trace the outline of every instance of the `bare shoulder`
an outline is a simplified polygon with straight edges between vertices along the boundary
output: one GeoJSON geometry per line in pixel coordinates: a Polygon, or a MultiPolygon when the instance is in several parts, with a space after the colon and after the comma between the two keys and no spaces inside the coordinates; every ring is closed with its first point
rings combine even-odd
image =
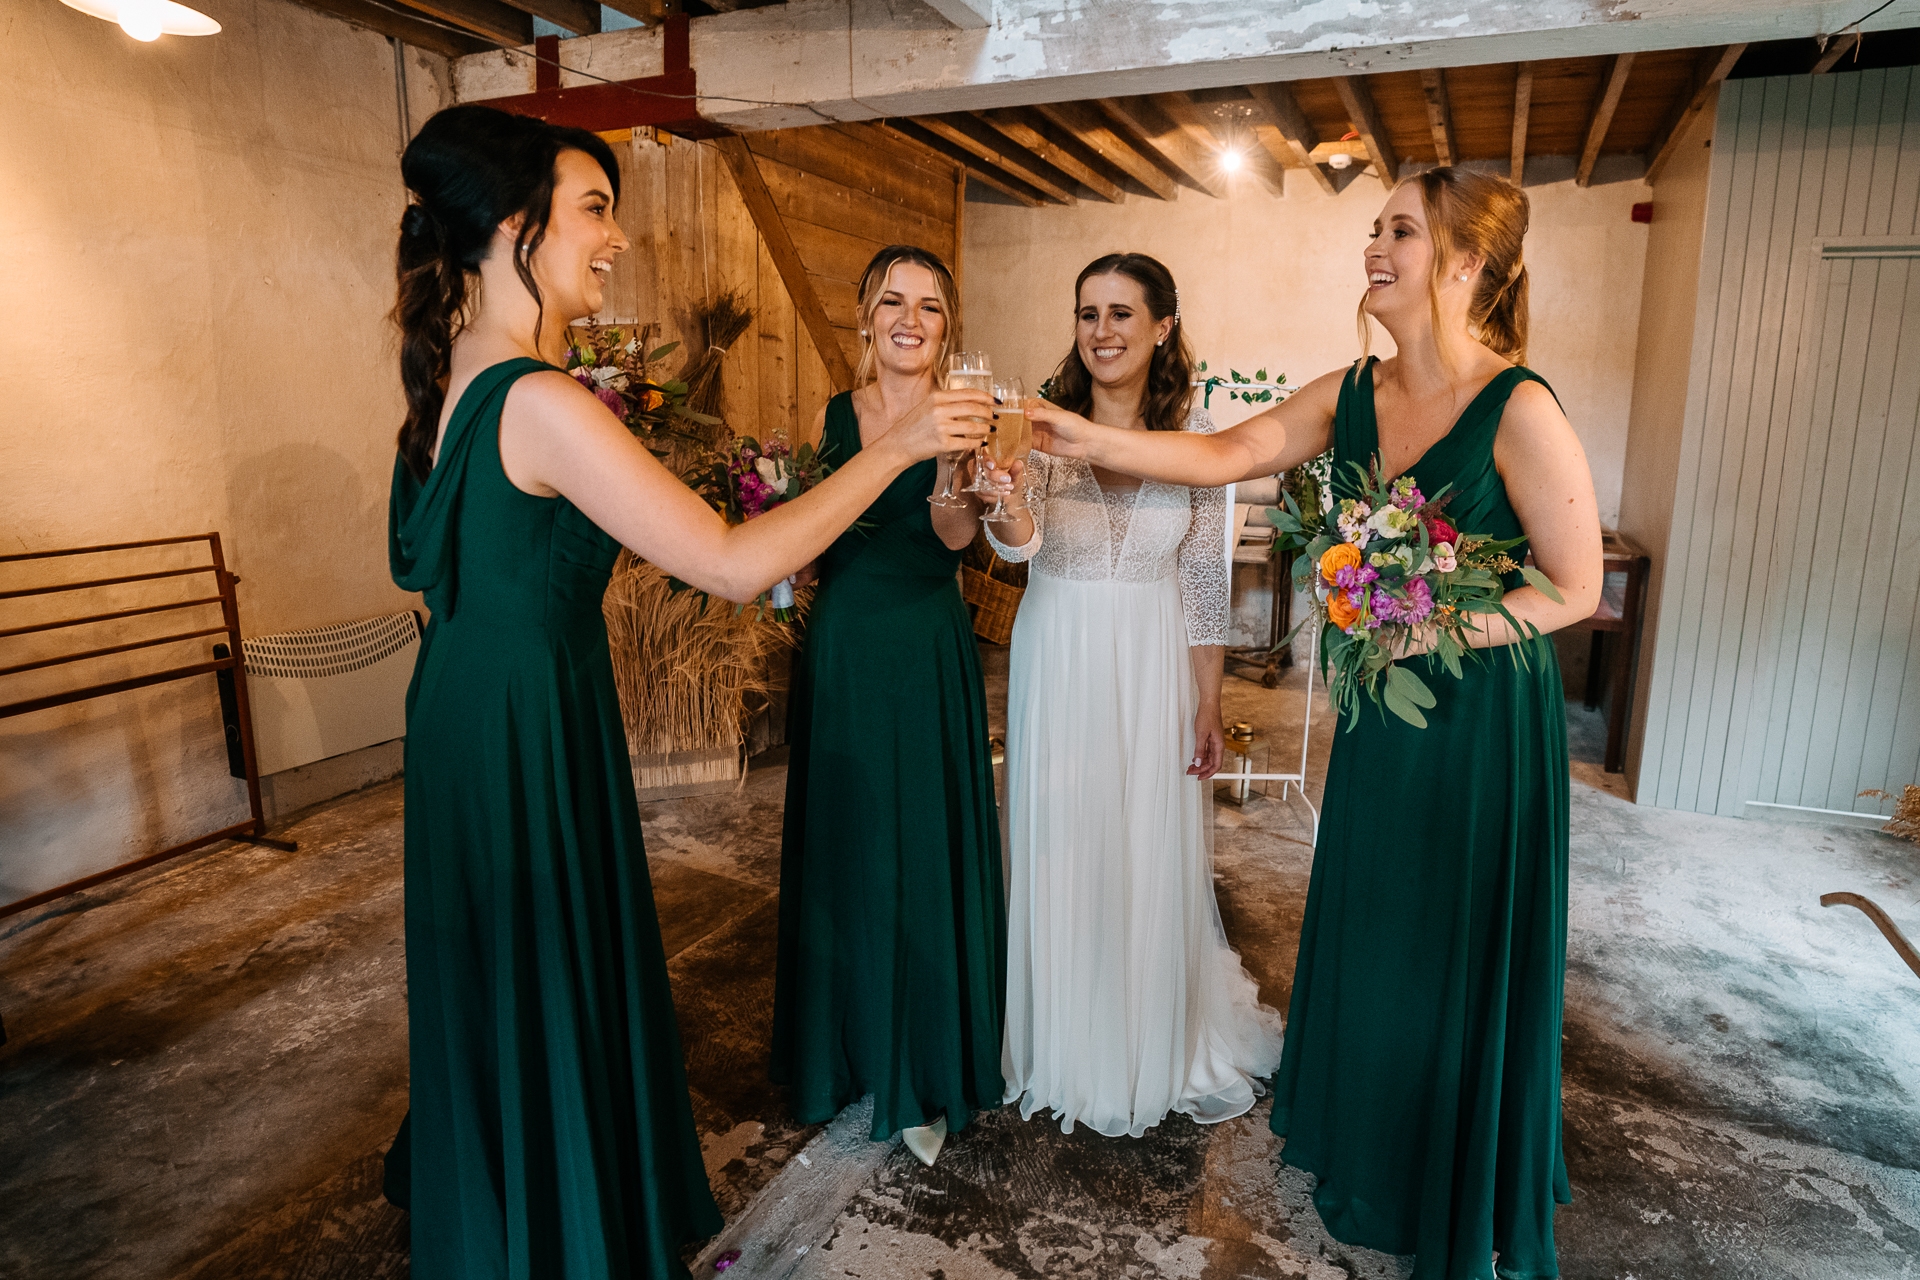
{"type": "Polygon", "coordinates": [[[807,430],[805,438],[806,442],[818,447],[824,438],[827,409],[827,405],[823,404],[815,416],[807,430]]]}
{"type": "Polygon", "coordinates": [[[1559,402],[1545,384],[1529,379],[1514,388],[1503,407],[1497,440],[1501,445],[1525,448],[1551,447],[1574,438],[1574,432],[1559,402]]]}

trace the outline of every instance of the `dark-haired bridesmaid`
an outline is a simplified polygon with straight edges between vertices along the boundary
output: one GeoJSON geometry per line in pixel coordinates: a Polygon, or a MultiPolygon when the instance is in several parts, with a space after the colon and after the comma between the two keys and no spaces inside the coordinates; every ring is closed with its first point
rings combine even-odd
{"type": "Polygon", "coordinates": [[[601,309],[604,279],[628,242],[613,218],[620,178],[612,151],[595,135],[475,105],[438,112],[406,149],[401,172],[414,199],[401,224],[396,312],[407,406],[392,486],[390,548],[395,581],[425,594],[432,615],[409,694],[405,768],[405,880],[412,1112],[388,1159],[389,1196],[411,1208],[412,1274],[419,1280],[617,1280],[686,1276],[681,1247],[720,1230],[694,1126],[600,605],[620,545],[704,590],[743,602],[816,556],[902,473],[921,461],[977,441],[986,395],[942,392],[923,400],[810,495],[732,529],[657,462],[592,394],[560,370],[568,324],[601,309]]]}
{"type": "MultiPolygon", "coordinates": [[[[1002,867],[982,677],[968,613],[955,580],[960,558],[979,526],[978,500],[936,506],[928,499],[943,490],[947,464],[929,461],[903,472],[823,558],[792,693],[792,738],[783,843],[772,1078],[791,1087],[796,1116],[806,1122],[825,1120],[867,1093],[874,1096],[873,1139],[900,1133],[917,1156],[931,1165],[948,1131],[963,1128],[974,1111],[998,1104],[1005,949],[1002,867]]],[[[862,353],[854,391],[833,396],[814,423],[812,438],[836,466],[858,459],[937,392],[959,325],[954,279],[937,255],[912,246],[889,246],[864,271],[859,295],[862,353]]]]}

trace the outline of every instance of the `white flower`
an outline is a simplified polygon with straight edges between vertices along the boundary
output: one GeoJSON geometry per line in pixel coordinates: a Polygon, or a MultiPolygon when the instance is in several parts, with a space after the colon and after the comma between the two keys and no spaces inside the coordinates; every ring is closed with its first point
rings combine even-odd
{"type": "Polygon", "coordinates": [[[770,485],[778,486],[783,482],[782,470],[779,460],[764,456],[757,459],[755,463],[755,468],[761,479],[770,485]]]}

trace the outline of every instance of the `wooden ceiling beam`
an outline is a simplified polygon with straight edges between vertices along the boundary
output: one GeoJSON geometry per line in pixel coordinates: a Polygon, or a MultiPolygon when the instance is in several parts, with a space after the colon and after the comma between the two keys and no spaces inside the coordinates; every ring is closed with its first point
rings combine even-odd
{"type": "Polygon", "coordinates": [[[487,39],[511,46],[530,45],[534,39],[531,15],[497,0],[401,0],[407,7],[449,23],[455,24],[487,39]]]}
{"type": "Polygon", "coordinates": [[[1015,145],[1019,146],[1087,188],[1096,198],[1111,203],[1123,203],[1126,193],[1122,187],[1046,136],[1012,109],[992,112],[976,111],[973,116],[1015,145]]]}
{"type": "Polygon", "coordinates": [[[1661,169],[1673,153],[1676,142],[1704,109],[1715,87],[1723,81],[1746,50],[1747,45],[1743,43],[1703,50],[1696,62],[1692,80],[1687,90],[1676,101],[1666,121],[1655,135],[1648,148],[1645,181],[1652,185],[1661,169]]]}
{"type": "Polygon", "coordinates": [[[408,16],[402,12],[374,5],[366,0],[297,0],[311,10],[338,18],[357,26],[448,57],[459,57],[496,48],[491,42],[408,16]]]}
{"type": "Polygon", "coordinates": [[[646,26],[652,26],[671,14],[683,12],[682,0],[604,0],[605,6],[625,15],[646,26]]]}
{"type": "Polygon", "coordinates": [[[1100,113],[1082,102],[1036,104],[1032,109],[1068,133],[1104,161],[1125,174],[1159,199],[1172,201],[1178,194],[1178,185],[1117,132],[1100,113]]]}
{"type": "Polygon", "coordinates": [[[1447,166],[1455,164],[1459,158],[1454,139],[1452,118],[1444,69],[1430,68],[1422,70],[1420,74],[1429,123],[1438,159],[1438,165],[1447,166]]]}
{"type": "Polygon", "coordinates": [[[1319,142],[1317,132],[1298,105],[1290,88],[1284,84],[1247,85],[1254,103],[1257,120],[1268,128],[1284,150],[1285,161],[1290,167],[1311,173],[1325,195],[1337,194],[1329,173],[1313,158],[1312,151],[1319,142]]]}
{"type": "Polygon", "coordinates": [[[1577,185],[1584,188],[1590,186],[1593,170],[1623,92],[1635,58],[1635,53],[1626,52],[1614,56],[1605,82],[1592,110],[1585,140],[1575,175],[1577,185]]]}
{"type": "Polygon", "coordinates": [[[1399,160],[1363,77],[1332,77],[1335,88],[1347,110],[1351,126],[1360,136],[1383,184],[1391,189],[1398,177],[1399,160]]]}
{"type": "Polygon", "coordinates": [[[1530,62],[1518,63],[1512,123],[1509,179],[1517,187],[1522,186],[1527,148],[1534,64],[1530,62]]]}
{"type": "Polygon", "coordinates": [[[878,126],[895,138],[908,142],[942,162],[961,164],[970,178],[976,179],[1028,207],[1039,207],[1052,201],[999,173],[969,153],[922,128],[913,119],[888,119],[878,126]]]}
{"type": "Polygon", "coordinates": [[[1225,184],[1219,180],[1217,152],[1210,151],[1175,122],[1166,118],[1164,111],[1149,98],[1111,98],[1097,100],[1097,105],[1125,139],[1181,184],[1214,198],[1221,198],[1226,194],[1225,184]]]}
{"type": "Polygon", "coordinates": [[[1012,149],[996,146],[986,140],[976,137],[956,120],[935,116],[912,118],[912,122],[970,155],[1027,185],[1056,202],[1067,205],[1075,203],[1075,195],[1038,169],[1039,161],[1029,155],[1012,153],[1012,149]]]}
{"type": "Polygon", "coordinates": [[[1811,74],[1824,74],[1830,72],[1843,56],[1855,48],[1861,38],[1861,33],[1857,28],[1830,40],[1825,49],[1811,69],[1811,74]]]}
{"type": "Polygon", "coordinates": [[[506,0],[512,7],[542,19],[575,35],[597,34],[601,31],[600,6],[587,0],[506,0]]]}

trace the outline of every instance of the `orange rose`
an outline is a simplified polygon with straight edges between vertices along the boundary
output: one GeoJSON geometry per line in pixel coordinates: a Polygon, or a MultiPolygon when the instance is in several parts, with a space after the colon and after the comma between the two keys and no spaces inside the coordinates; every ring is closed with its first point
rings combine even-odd
{"type": "Polygon", "coordinates": [[[1339,629],[1344,630],[1354,624],[1361,614],[1361,608],[1351,603],[1349,591],[1336,590],[1327,599],[1327,609],[1329,621],[1339,629]]]}
{"type": "Polygon", "coordinates": [[[660,390],[649,387],[640,395],[640,405],[642,410],[649,412],[657,409],[664,403],[665,397],[660,390]]]}
{"type": "Polygon", "coordinates": [[[1353,544],[1343,542],[1330,547],[1319,559],[1319,570],[1324,580],[1330,584],[1334,583],[1339,569],[1346,567],[1359,568],[1363,559],[1360,549],[1353,544]]]}

